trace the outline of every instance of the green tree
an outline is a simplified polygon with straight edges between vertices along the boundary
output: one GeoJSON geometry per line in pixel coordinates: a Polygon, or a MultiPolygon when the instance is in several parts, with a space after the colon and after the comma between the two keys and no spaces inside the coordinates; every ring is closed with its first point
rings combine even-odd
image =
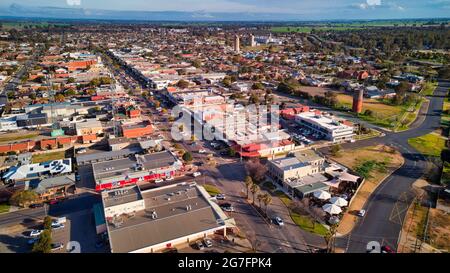
{"type": "Polygon", "coordinates": [[[29,190],[23,190],[21,191],[16,191],[11,197],[9,201],[11,204],[23,207],[27,206],[27,205],[35,202],[38,200],[38,196],[36,192],[29,190]]]}
{"type": "Polygon", "coordinates": [[[270,205],[272,201],[272,197],[267,193],[265,193],[263,198],[263,202],[265,206],[265,213],[267,216],[267,211],[268,205],[270,205]]]}
{"type": "Polygon", "coordinates": [[[264,85],[260,82],[256,82],[258,83],[254,83],[252,86],[253,91],[254,90],[259,90],[257,89],[261,90],[264,89],[264,85]]]}
{"type": "Polygon", "coordinates": [[[257,192],[258,194],[259,189],[258,185],[254,183],[253,183],[250,188],[250,192],[252,193],[252,202],[255,203],[255,196],[257,192]]]}
{"type": "Polygon", "coordinates": [[[50,216],[45,216],[43,223],[44,227],[44,229],[46,229],[50,230],[51,228],[52,220],[50,216]]]}
{"type": "Polygon", "coordinates": [[[335,144],[331,146],[330,151],[333,156],[337,156],[341,150],[342,149],[340,145],[339,144],[335,144]]]}
{"type": "Polygon", "coordinates": [[[41,234],[39,237],[38,241],[34,244],[32,251],[32,252],[39,253],[50,253],[51,251],[51,246],[52,242],[51,231],[50,229],[45,229],[41,234]]]}
{"type": "Polygon", "coordinates": [[[73,77],[69,77],[67,81],[67,83],[74,83],[75,81],[75,79],[73,77]]]}
{"type": "Polygon", "coordinates": [[[192,154],[188,151],[187,151],[183,154],[182,159],[187,162],[191,162],[193,159],[192,154]]]}

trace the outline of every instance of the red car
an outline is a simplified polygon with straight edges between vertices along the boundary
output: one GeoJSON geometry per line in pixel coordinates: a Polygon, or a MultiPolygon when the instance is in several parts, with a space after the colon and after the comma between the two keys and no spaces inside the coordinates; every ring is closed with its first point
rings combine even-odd
{"type": "Polygon", "coordinates": [[[57,200],[51,200],[47,203],[50,205],[54,205],[60,202],[57,200]]]}
{"type": "Polygon", "coordinates": [[[381,248],[381,252],[384,253],[395,253],[395,252],[391,247],[387,246],[382,246],[381,248]]]}

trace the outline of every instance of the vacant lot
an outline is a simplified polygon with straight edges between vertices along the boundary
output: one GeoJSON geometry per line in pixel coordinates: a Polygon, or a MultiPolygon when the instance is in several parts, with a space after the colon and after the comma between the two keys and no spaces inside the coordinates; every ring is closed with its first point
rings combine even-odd
{"type": "Polygon", "coordinates": [[[38,154],[34,154],[32,157],[32,162],[35,163],[39,163],[48,161],[61,159],[65,158],[65,151],[57,151],[59,152],[48,153],[38,154]]]}
{"type": "Polygon", "coordinates": [[[352,212],[362,209],[367,200],[372,193],[384,179],[386,177],[398,168],[403,165],[404,160],[400,153],[393,148],[383,145],[374,146],[357,149],[343,150],[338,157],[330,157],[334,160],[354,170],[358,170],[365,173],[361,175],[368,174],[364,184],[360,188],[357,194],[354,198],[348,210],[344,215],[338,228],[337,233],[346,234],[351,231],[358,218],[352,212]]]}
{"type": "Polygon", "coordinates": [[[441,153],[442,149],[444,149],[446,140],[439,133],[435,132],[419,137],[415,138],[408,139],[408,143],[421,153],[424,155],[429,156],[439,157],[441,153]]]}
{"type": "Polygon", "coordinates": [[[23,133],[11,133],[0,135],[0,142],[11,142],[21,140],[30,139],[35,137],[39,135],[39,132],[27,133],[23,133]]]}

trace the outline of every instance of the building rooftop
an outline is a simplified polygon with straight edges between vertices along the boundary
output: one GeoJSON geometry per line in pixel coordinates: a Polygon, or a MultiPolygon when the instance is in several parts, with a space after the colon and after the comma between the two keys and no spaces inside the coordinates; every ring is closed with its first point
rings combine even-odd
{"type": "Polygon", "coordinates": [[[112,252],[130,252],[139,250],[144,248],[212,229],[219,228],[224,226],[224,214],[220,212],[218,206],[209,200],[209,195],[203,190],[195,184],[184,184],[180,184],[154,189],[142,192],[145,204],[145,210],[136,212],[133,217],[124,219],[120,226],[116,226],[108,221],[108,228],[112,252]]]}
{"type": "Polygon", "coordinates": [[[142,200],[142,196],[140,191],[138,187],[136,186],[132,186],[130,187],[126,187],[112,190],[108,191],[102,192],[103,203],[105,208],[106,208],[123,204],[140,200],[142,200]]]}

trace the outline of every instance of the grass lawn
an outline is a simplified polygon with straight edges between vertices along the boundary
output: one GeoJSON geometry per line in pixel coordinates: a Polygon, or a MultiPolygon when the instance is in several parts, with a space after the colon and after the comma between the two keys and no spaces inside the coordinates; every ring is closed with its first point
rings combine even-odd
{"type": "Polygon", "coordinates": [[[420,94],[426,96],[432,96],[438,84],[436,83],[430,82],[426,82],[424,85],[423,89],[421,90],[420,94]]]}
{"type": "Polygon", "coordinates": [[[301,215],[291,210],[290,207],[293,201],[284,193],[280,191],[276,191],[275,193],[278,198],[284,203],[289,210],[290,215],[294,223],[302,229],[309,232],[317,234],[323,236],[325,236],[328,230],[321,224],[316,222],[310,217],[305,215],[301,215]]]}
{"type": "Polygon", "coordinates": [[[7,203],[0,203],[0,213],[10,212],[9,211],[10,205],[7,203]]]}
{"type": "MultiPolygon", "coordinates": [[[[395,121],[397,117],[401,116],[405,111],[404,107],[400,106],[395,106],[386,104],[379,100],[375,99],[364,99],[362,114],[359,114],[358,117],[364,120],[379,126],[386,127],[390,128],[394,126],[395,121]],[[367,110],[371,110],[373,114],[370,116],[363,114],[367,110]]],[[[352,96],[344,94],[338,94],[337,97],[340,106],[351,110],[353,100],[352,96]]]]}
{"type": "Polygon", "coordinates": [[[441,117],[441,125],[448,127],[450,126],[450,102],[449,98],[444,99],[443,110],[441,117]]]}
{"type": "Polygon", "coordinates": [[[32,156],[32,162],[35,163],[39,163],[54,160],[61,159],[65,158],[65,151],[59,151],[57,152],[40,154],[36,154],[32,156]]]}
{"type": "Polygon", "coordinates": [[[39,133],[22,134],[18,134],[14,133],[15,134],[5,134],[4,136],[0,136],[0,142],[7,142],[21,140],[25,139],[29,139],[35,137],[39,135],[39,133]]]}
{"type": "Polygon", "coordinates": [[[445,143],[446,141],[444,137],[435,132],[419,137],[415,138],[408,139],[408,143],[424,155],[429,156],[439,157],[441,152],[445,147],[445,143]]]}
{"type": "Polygon", "coordinates": [[[221,193],[221,191],[216,187],[212,185],[208,184],[204,184],[203,186],[208,193],[212,196],[216,195],[221,193]]]}

